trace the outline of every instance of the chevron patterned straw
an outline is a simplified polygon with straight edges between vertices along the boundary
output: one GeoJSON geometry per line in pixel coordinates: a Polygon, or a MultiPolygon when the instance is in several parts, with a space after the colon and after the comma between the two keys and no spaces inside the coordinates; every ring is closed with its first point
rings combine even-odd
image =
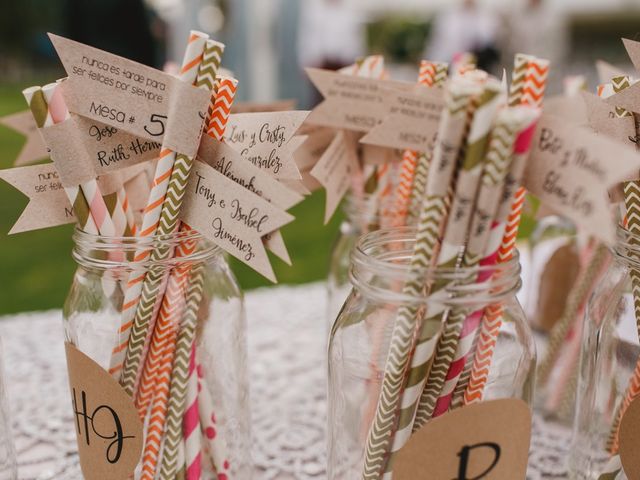
{"type": "MultiPolygon", "coordinates": [[[[500,94],[502,85],[496,80],[484,86],[482,95],[478,99],[467,140],[464,159],[456,185],[456,192],[453,202],[450,219],[445,232],[437,264],[439,268],[457,268],[460,263],[460,253],[463,251],[473,209],[464,207],[469,198],[474,201],[484,167],[488,157],[485,153],[489,142],[490,130],[498,108],[503,104],[504,99],[500,94]],[[453,222],[453,217],[460,221],[453,222]]],[[[417,430],[432,417],[440,414],[444,403],[449,399],[456,381],[447,379],[447,374],[453,361],[465,318],[465,311],[458,308],[448,313],[444,304],[429,310],[429,321],[444,321],[444,330],[439,340],[433,362],[427,378],[419,400],[413,431],[417,430]],[[440,407],[436,412],[436,406],[440,407]]],[[[433,285],[431,294],[450,285],[447,283],[433,285]]],[[[421,359],[416,354],[413,361],[422,363],[426,359],[421,359]]]]}
{"type": "MultiPolygon", "coordinates": [[[[136,385],[138,370],[146,343],[147,325],[137,324],[134,329],[134,320],[139,304],[144,303],[144,308],[153,310],[155,297],[141,299],[145,282],[146,272],[141,271],[132,273],[128,281],[122,311],[122,321],[118,336],[118,340],[112,354],[110,372],[114,377],[119,379],[128,393],[132,394],[136,385]],[[129,369],[127,373],[123,371],[124,363],[128,356],[129,369]],[[130,347],[134,347],[134,351],[130,352],[130,347]]],[[[168,149],[162,148],[159,155],[149,199],[143,213],[142,225],[138,235],[142,237],[149,237],[155,234],[160,222],[160,218],[163,205],[176,157],[175,153],[168,149]]],[[[194,83],[201,62],[207,35],[199,32],[191,32],[179,78],[186,83],[194,83]]],[[[146,259],[152,252],[147,248],[137,251],[134,257],[134,262],[139,262],[146,259]]]]}
{"type": "Polygon", "coordinates": [[[523,92],[526,79],[529,61],[534,57],[519,53],[515,55],[514,62],[514,66],[512,74],[512,79],[509,96],[509,106],[515,106],[522,103],[523,92]]]}
{"type": "MultiPolygon", "coordinates": [[[[414,223],[419,216],[426,185],[430,163],[433,152],[422,152],[416,153],[417,159],[417,163],[415,167],[415,172],[413,176],[408,204],[408,211],[403,222],[414,223]]],[[[421,84],[423,80],[429,86],[442,87],[447,80],[448,64],[444,63],[423,62],[425,74],[418,79],[421,84]],[[433,71],[433,76],[429,73],[433,71]]]]}
{"type": "MultiPolygon", "coordinates": [[[[403,154],[403,159],[401,165],[397,190],[393,211],[393,226],[401,226],[405,224],[412,196],[412,190],[416,173],[419,153],[411,150],[405,150],[403,154]]],[[[436,63],[423,60],[420,65],[418,79],[418,84],[426,86],[440,85],[446,80],[448,64],[436,63]]],[[[421,167],[419,175],[421,179],[420,183],[423,187],[426,180],[428,165],[428,158],[421,167]]],[[[413,197],[417,202],[420,197],[420,192],[413,197]]]]}
{"type": "MultiPolygon", "coordinates": [[[[478,87],[467,82],[456,81],[449,86],[446,108],[442,115],[439,130],[439,141],[434,152],[434,161],[438,161],[439,169],[431,171],[427,186],[427,193],[420,218],[413,255],[410,264],[410,276],[402,290],[406,295],[421,295],[426,281],[421,276],[426,268],[430,267],[435,257],[441,225],[447,214],[447,200],[448,186],[453,178],[457,161],[457,150],[451,158],[442,149],[446,138],[447,145],[461,145],[466,128],[467,116],[473,95],[477,93],[478,87]]],[[[364,480],[378,480],[386,470],[389,455],[394,442],[394,433],[402,400],[402,393],[406,383],[406,375],[410,362],[410,355],[414,348],[416,329],[421,326],[415,324],[419,307],[412,305],[403,305],[399,309],[392,333],[389,352],[385,367],[380,396],[373,421],[366,442],[363,476],[364,480]]],[[[425,349],[427,357],[431,357],[441,326],[439,321],[433,324],[422,327],[422,337],[416,349],[425,349]]]]}
{"type": "MultiPolygon", "coordinates": [[[[624,75],[624,76],[613,77],[611,80],[611,83],[614,93],[618,93],[622,91],[631,86],[631,81],[629,76],[624,75]]],[[[633,114],[625,108],[616,106],[615,109],[616,116],[620,118],[630,116],[633,114]]]]}

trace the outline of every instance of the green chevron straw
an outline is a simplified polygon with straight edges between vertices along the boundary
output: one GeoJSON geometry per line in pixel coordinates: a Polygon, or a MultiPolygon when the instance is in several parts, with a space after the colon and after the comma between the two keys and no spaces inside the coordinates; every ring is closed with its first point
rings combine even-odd
{"type": "MultiPolygon", "coordinates": [[[[450,269],[461,266],[461,256],[467,237],[476,194],[487,157],[485,152],[493,119],[498,108],[503,102],[500,83],[496,80],[490,82],[484,86],[482,95],[478,99],[466,145],[463,164],[460,171],[452,207],[437,263],[439,269],[450,269]]],[[[419,405],[413,427],[413,432],[426,421],[432,414],[445,382],[448,370],[456,352],[457,344],[467,310],[457,309],[449,313],[444,304],[430,308],[428,322],[434,322],[442,319],[446,324],[438,342],[433,362],[425,381],[425,377],[419,379],[419,385],[425,387],[414,401],[411,407],[415,413],[415,404],[419,405]]],[[[432,295],[451,286],[451,281],[435,282],[431,290],[432,295]]],[[[417,365],[424,360],[415,354],[411,365],[417,365]]]]}
{"type": "Polygon", "coordinates": [[[514,62],[514,66],[512,74],[512,81],[509,94],[509,106],[515,106],[521,104],[523,92],[529,60],[534,57],[528,55],[519,53],[515,55],[514,62]]]}
{"type": "MultiPolygon", "coordinates": [[[[134,318],[123,368],[121,383],[128,393],[133,393],[140,369],[144,361],[144,347],[151,333],[149,327],[152,323],[155,305],[157,300],[161,300],[163,293],[162,289],[165,273],[152,270],[146,274],[139,303],[134,318]]],[[[182,154],[177,154],[160,214],[160,219],[155,235],[169,235],[176,232],[179,224],[178,219],[187,183],[194,159],[182,154]]],[[[221,56],[225,45],[208,39],[204,49],[209,48],[209,53],[205,56],[203,51],[203,59],[196,78],[195,86],[211,91],[214,87],[215,76],[221,62],[221,56]]],[[[168,248],[156,248],[151,251],[151,262],[160,261],[171,257],[174,249],[168,248]]]]}
{"type": "MultiPolygon", "coordinates": [[[[403,288],[403,294],[414,296],[422,295],[427,279],[423,277],[425,270],[431,266],[436,253],[441,225],[447,214],[447,196],[456,168],[459,151],[466,129],[468,112],[474,95],[480,92],[478,86],[461,79],[453,80],[447,90],[447,106],[442,115],[439,128],[439,141],[434,151],[433,166],[430,171],[423,207],[418,224],[415,245],[409,268],[410,275],[403,288]]],[[[419,307],[414,305],[403,305],[399,309],[391,336],[390,346],[375,415],[366,441],[363,480],[377,480],[383,475],[392,445],[402,398],[401,393],[406,384],[406,374],[414,344],[415,331],[419,326],[416,321],[419,307]]],[[[425,347],[432,349],[442,326],[439,321],[426,325],[422,329],[425,347]]]]}
{"type": "MultiPolygon", "coordinates": [[[[419,152],[410,195],[408,215],[408,223],[411,224],[418,218],[425,191],[429,168],[433,152],[419,152]]],[[[434,78],[433,87],[442,87],[445,83],[447,79],[448,63],[437,63],[435,66],[436,72],[434,78]]]]}

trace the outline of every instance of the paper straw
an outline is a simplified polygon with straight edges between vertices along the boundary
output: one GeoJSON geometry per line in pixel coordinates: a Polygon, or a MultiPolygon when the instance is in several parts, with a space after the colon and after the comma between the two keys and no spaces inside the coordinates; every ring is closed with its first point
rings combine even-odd
{"type": "MultiPolygon", "coordinates": [[[[146,271],[133,272],[128,281],[122,311],[122,322],[118,334],[118,340],[112,354],[110,366],[110,373],[120,380],[127,393],[132,394],[137,380],[138,369],[146,342],[147,325],[137,324],[134,329],[134,319],[140,303],[146,276],[146,271]],[[127,357],[130,369],[125,373],[123,369],[127,357]]],[[[138,235],[143,238],[155,235],[159,223],[163,205],[176,157],[175,153],[166,148],[161,148],[148,203],[144,210],[141,228],[138,235]]],[[[185,52],[179,79],[187,83],[194,83],[202,58],[203,51],[208,35],[198,32],[192,32],[185,52]]],[[[136,252],[133,262],[139,262],[146,259],[152,252],[146,248],[136,252]]],[[[144,301],[144,307],[148,310],[153,308],[155,298],[146,297],[144,301]]]]}
{"type": "MultiPolygon", "coordinates": [[[[188,406],[185,410],[183,424],[183,433],[185,441],[185,456],[186,466],[185,471],[187,480],[198,480],[201,478],[202,466],[202,437],[201,426],[199,418],[198,401],[198,376],[196,368],[196,348],[192,341],[192,348],[189,362],[186,395],[185,399],[188,406]]],[[[164,471],[164,459],[163,457],[163,473],[164,471]]],[[[167,470],[168,475],[172,470],[167,470]]]]}
{"type": "MultiPolygon", "coordinates": [[[[403,305],[399,309],[391,336],[390,347],[375,416],[366,441],[363,480],[378,480],[383,474],[393,442],[394,430],[401,405],[402,391],[405,385],[406,375],[414,345],[418,307],[413,305],[403,305]]],[[[410,264],[410,276],[403,288],[403,293],[414,296],[421,295],[424,287],[423,270],[430,267],[435,256],[441,224],[446,216],[446,203],[447,188],[453,177],[456,163],[454,159],[431,173],[427,186],[427,193],[418,225],[416,242],[410,264]]],[[[442,115],[439,130],[440,140],[434,152],[434,158],[438,160],[443,157],[442,143],[446,139],[448,145],[460,145],[465,131],[467,114],[472,96],[476,91],[477,87],[466,82],[456,82],[451,84],[446,107],[442,115]]],[[[433,351],[440,328],[439,324],[425,326],[422,332],[429,332],[418,347],[433,351]]]]}
{"type": "MultiPolygon", "coordinates": [[[[420,213],[421,206],[424,195],[428,174],[429,166],[433,152],[421,152],[417,154],[417,162],[410,194],[407,218],[406,222],[411,223],[417,220],[420,213]]],[[[426,82],[431,82],[430,86],[442,87],[447,79],[448,64],[444,63],[439,63],[427,62],[425,73],[433,69],[434,73],[432,78],[428,73],[424,77],[426,82]]]]}
{"type": "Polygon", "coordinates": [[[579,319],[578,312],[584,309],[589,297],[608,262],[608,250],[604,245],[598,244],[587,263],[583,268],[575,285],[571,290],[562,316],[554,326],[550,332],[544,358],[540,362],[536,371],[537,385],[545,385],[547,381],[569,331],[579,319]]]}
{"type": "Polygon", "coordinates": [[[522,103],[522,99],[529,61],[534,57],[520,53],[519,53],[515,55],[514,62],[514,66],[512,74],[512,79],[509,96],[509,106],[515,106],[522,103]]]}
{"type": "MultiPolygon", "coordinates": [[[[459,256],[465,245],[470,223],[471,208],[460,210],[458,204],[470,198],[475,201],[476,193],[487,156],[485,152],[489,141],[489,135],[497,110],[502,105],[501,86],[498,81],[487,84],[478,100],[467,141],[465,156],[459,175],[452,207],[453,215],[458,211],[467,213],[470,218],[463,218],[460,223],[450,221],[445,231],[444,238],[438,261],[438,268],[455,268],[459,266],[459,256]]],[[[434,415],[437,404],[450,395],[456,383],[447,381],[447,374],[454,358],[465,317],[465,311],[455,308],[445,320],[445,326],[437,346],[433,362],[419,399],[413,431],[417,430],[434,415]]],[[[430,321],[437,321],[443,317],[447,307],[443,306],[429,309],[430,321]]],[[[413,362],[424,362],[415,354],[413,362]]],[[[446,289],[448,283],[439,286],[446,289]]]]}
{"type": "MultiPolygon", "coordinates": [[[[401,226],[405,224],[409,209],[417,166],[419,153],[408,149],[404,151],[399,176],[399,182],[397,189],[393,211],[393,226],[401,226]]],[[[440,85],[446,80],[448,64],[439,64],[423,60],[420,65],[418,80],[418,85],[432,86],[436,83],[440,85]]],[[[424,184],[426,180],[428,165],[428,160],[425,160],[425,165],[421,166],[419,175],[421,179],[422,192],[424,192],[424,184]]],[[[420,192],[415,195],[416,201],[420,198],[420,192]]]]}
{"type": "Polygon", "coordinates": [[[166,417],[166,433],[160,472],[161,478],[173,479],[180,465],[177,461],[178,455],[178,449],[184,438],[185,444],[185,458],[187,462],[186,473],[188,478],[199,478],[201,468],[200,447],[200,426],[198,418],[197,397],[197,375],[195,371],[195,352],[194,343],[197,321],[197,314],[203,295],[203,269],[200,265],[190,272],[191,277],[187,283],[185,315],[177,339],[175,356],[171,381],[168,407],[166,417]]]}
{"type": "MultiPolygon", "coordinates": [[[[539,112],[534,110],[528,124],[517,135],[514,147],[514,155],[509,174],[511,178],[505,183],[505,189],[491,233],[487,249],[484,257],[481,261],[481,265],[490,265],[498,261],[500,249],[504,244],[515,246],[515,238],[524,201],[524,196],[518,197],[515,202],[511,203],[512,194],[509,185],[515,186],[520,183],[537,124],[539,112]]],[[[474,359],[469,378],[469,384],[465,392],[464,403],[470,404],[481,400],[488,376],[494,349],[502,322],[502,305],[493,303],[486,308],[481,322],[479,335],[474,359]]],[[[507,256],[501,261],[506,261],[512,257],[507,256]]],[[[512,254],[512,251],[505,250],[505,254],[512,254]]]]}
{"type": "MultiPolygon", "coordinates": [[[[141,377],[139,394],[136,398],[140,410],[145,411],[142,402],[149,400],[151,391],[153,396],[151,411],[143,455],[143,479],[147,478],[152,479],[155,473],[158,459],[157,449],[162,439],[169,401],[172,365],[174,360],[179,321],[182,315],[179,307],[184,307],[185,290],[188,280],[190,267],[174,269],[169,278],[169,285],[164,295],[163,306],[154,325],[151,309],[143,309],[140,317],[137,311],[134,321],[134,330],[138,320],[140,325],[153,325],[147,359],[141,358],[144,368],[141,377]]],[[[171,174],[157,232],[163,235],[173,233],[180,229],[179,212],[194,159],[185,155],[178,154],[171,174]]],[[[212,46],[216,49],[209,55],[204,55],[201,61],[196,80],[195,85],[206,90],[212,91],[214,79],[213,75],[220,64],[223,45],[208,39],[205,49],[212,46]]],[[[182,241],[176,251],[176,257],[188,256],[196,249],[196,242],[182,241]]],[[[177,419],[170,434],[178,438],[172,438],[172,444],[177,446],[181,438],[181,431],[177,419]]],[[[223,94],[221,85],[216,95],[212,115],[215,115],[219,96],[223,94]]],[[[150,256],[169,257],[173,252],[168,251],[160,254],[156,248],[150,256]]],[[[153,285],[149,290],[150,302],[155,302],[153,285]]],[[[153,272],[149,272],[145,280],[160,281],[152,277],[153,272]]],[[[129,368],[126,357],[124,370],[126,375],[129,368]]],[[[146,291],[143,287],[142,297],[144,301],[146,291]]]]}

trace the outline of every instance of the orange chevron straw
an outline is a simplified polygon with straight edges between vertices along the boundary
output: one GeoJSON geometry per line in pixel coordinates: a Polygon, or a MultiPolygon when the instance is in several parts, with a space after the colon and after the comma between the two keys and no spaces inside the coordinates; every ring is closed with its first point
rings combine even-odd
{"type": "MultiPolygon", "coordinates": [[[[397,188],[395,201],[393,209],[392,226],[401,226],[405,224],[408,211],[412,187],[418,159],[418,152],[406,149],[403,154],[403,158],[399,175],[399,182],[397,188]]],[[[418,77],[418,85],[433,86],[435,82],[436,72],[436,63],[424,60],[422,60],[420,65],[418,77]]]]}
{"type": "MultiPolygon", "coordinates": [[[[487,381],[492,358],[497,338],[502,322],[502,305],[491,305],[486,310],[481,323],[479,337],[468,386],[465,390],[463,401],[465,405],[482,400],[483,391],[487,381]]],[[[529,57],[520,104],[541,107],[549,69],[549,64],[547,60],[529,57]]],[[[501,244],[497,252],[496,261],[500,263],[508,261],[513,257],[518,230],[520,224],[526,192],[525,187],[520,187],[514,197],[501,244]]],[[[516,150],[515,155],[519,155],[522,160],[514,159],[514,167],[524,169],[524,160],[528,154],[537,122],[537,119],[521,133],[516,143],[516,150]]],[[[521,178],[515,178],[519,184],[521,178]]]]}

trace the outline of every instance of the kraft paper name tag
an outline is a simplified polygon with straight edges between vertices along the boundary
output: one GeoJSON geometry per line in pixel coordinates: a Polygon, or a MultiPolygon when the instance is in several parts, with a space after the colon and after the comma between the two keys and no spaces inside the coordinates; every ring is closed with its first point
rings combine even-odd
{"type": "Polygon", "coordinates": [[[584,102],[588,124],[595,132],[606,136],[612,139],[635,147],[637,145],[635,124],[633,116],[617,117],[612,106],[607,103],[601,98],[589,92],[581,92],[581,96],[584,102]]]}
{"type": "Polygon", "coordinates": [[[54,164],[48,163],[46,164],[0,170],[0,177],[28,197],[30,201],[8,234],[13,234],[76,222],[76,218],[72,207],[66,194],[58,173],[54,164]]]}
{"type": "Polygon", "coordinates": [[[307,172],[313,168],[321,157],[324,152],[331,142],[336,134],[335,130],[323,127],[319,127],[304,136],[304,141],[300,147],[295,151],[294,158],[300,172],[307,172]]]}
{"type": "Polygon", "coordinates": [[[294,142],[292,149],[291,140],[294,135],[309,113],[305,111],[292,111],[288,112],[253,113],[235,114],[230,115],[225,134],[224,141],[257,167],[267,171],[276,178],[299,179],[300,175],[294,159],[293,152],[297,146],[294,142]]]}
{"type": "Polygon", "coordinates": [[[412,435],[406,445],[399,450],[393,465],[393,480],[471,480],[484,478],[495,480],[524,480],[526,476],[531,430],[531,411],[523,401],[515,399],[504,399],[478,403],[455,410],[432,420],[412,435]]]}
{"type": "Polygon", "coordinates": [[[588,129],[568,124],[564,119],[544,114],[539,121],[537,132],[533,140],[531,156],[527,164],[523,183],[527,189],[540,198],[541,201],[572,220],[587,231],[608,244],[613,244],[615,240],[615,226],[608,207],[607,190],[616,183],[640,168],[640,156],[633,148],[602,136],[596,136],[588,129]]]}
{"type": "Polygon", "coordinates": [[[326,193],[326,205],[325,210],[324,223],[327,224],[331,218],[342,198],[349,188],[352,175],[354,175],[358,168],[358,162],[356,154],[356,141],[353,135],[348,132],[340,131],[336,135],[331,143],[310,173],[325,189],[326,193]]]}
{"type": "Polygon", "coordinates": [[[416,86],[413,91],[407,92],[388,89],[383,90],[389,104],[388,113],[381,123],[373,128],[369,133],[362,138],[360,142],[379,146],[410,149],[418,151],[426,151],[433,145],[438,129],[441,113],[445,105],[443,94],[443,89],[420,86],[416,86]]]}
{"type": "MultiPolygon", "coordinates": [[[[304,197],[286,187],[267,173],[241,157],[239,153],[224,142],[220,142],[208,136],[203,136],[198,156],[200,160],[211,166],[231,180],[249,191],[268,201],[281,209],[287,210],[304,199],[304,197]]],[[[288,264],[291,262],[286,246],[280,232],[276,231],[269,235],[265,243],[268,249],[288,264]]]]}
{"type": "Polygon", "coordinates": [[[4,125],[9,128],[25,136],[26,140],[20,152],[14,162],[14,166],[23,166],[48,157],[48,153],[38,131],[33,115],[28,109],[24,111],[5,116],[0,118],[0,124],[4,125]]]}
{"type": "Polygon", "coordinates": [[[413,89],[416,85],[405,82],[356,77],[322,69],[307,68],[306,71],[312,82],[324,97],[324,101],[315,108],[308,117],[308,123],[342,129],[364,132],[368,132],[382,121],[389,112],[390,105],[388,93],[388,89],[405,91],[413,89]]]}
{"type": "Polygon", "coordinates": [[[81,467],[85,480],[102,480],[106,479],[125,480],[131,476],[140,459],[143,443],[143,427],[136,409],[131,398],[111,375],[73,345],[67,342],[65,346],[73,411],[81,467]]]}
{"type": "Polygon", "coordinates": [[[638,442],[640,442],[640,398],[636,398],[628,406],[621,420],[619,432],[619,450],[620,458],[625,474],[629,480],[640,480],[640,456],[637,455],[638,442]]]}
{"type": "Polygon", "coordinates": [[[229,253],[253,268],[271,281],[276,282],[275,276],[262,242],[262,237],[280,228],[294,219],[291,215],[248,190],[209,165],[196,160],[193,166],[186,191],[181,212],[182,220],[229,253]]]}
{"type": "Polygon", "coordinates": [[[128,132],[138,137],[163,143],[164,147],[189,156],[196,156],[205,116],[209,104],[211,92],[187,84],[168,74],[123,58],[56,35],[49,35],[68,75],[63,87],[66,103],[71,112],[128,132]]]}
{"type": "MultiPolygon", "coordinates": [[[[274,112],[294,110],[296,106],[296,101],[293,99],[286,99],[277,101],[265,103],[255,102],[234,102],[231,109],[232,114],[241,113],[251,113],[274,112]]],[[[233,77],[235,75],[231,74],[229,76],[233,77]]]]}

